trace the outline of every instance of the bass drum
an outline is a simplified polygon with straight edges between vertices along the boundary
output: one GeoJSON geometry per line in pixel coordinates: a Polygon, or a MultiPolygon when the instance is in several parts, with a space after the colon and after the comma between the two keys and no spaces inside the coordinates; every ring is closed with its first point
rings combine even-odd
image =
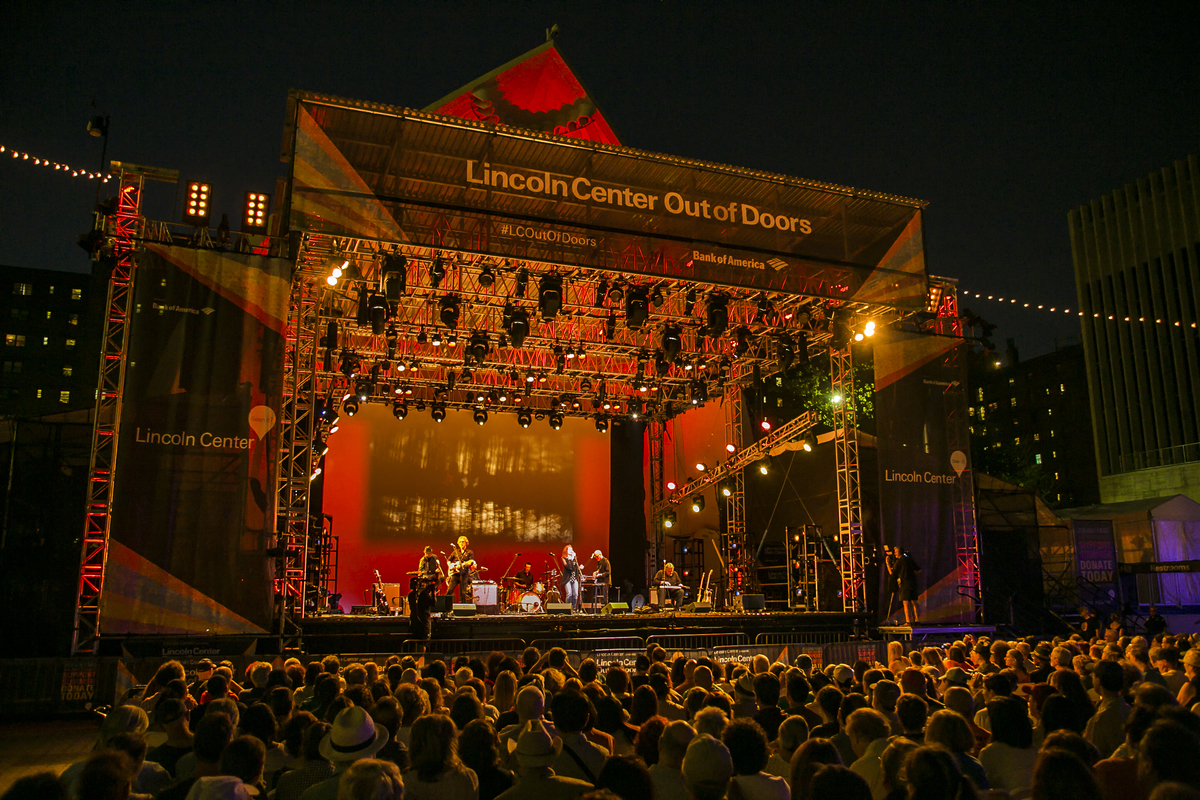
{"type": "Polygon", "coordinates": [[[541,598],[536,593],[528,592],[523,595],[520,601],[520,608],[523,613],[542,613],[543,611],[541,598]]]}

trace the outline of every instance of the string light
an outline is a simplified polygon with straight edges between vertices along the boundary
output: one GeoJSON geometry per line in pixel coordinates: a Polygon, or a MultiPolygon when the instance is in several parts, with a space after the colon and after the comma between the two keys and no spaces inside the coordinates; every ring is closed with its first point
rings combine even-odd
{"type": "MultiPolygon", "coordinates": [[[[961,295],[965,298],[983,299],[1008,305],[1019,305],[1023,308],[1054,313],[1060,313],[1081,317],[1086,316],[1085,312],[1041,304],[1020,301],[1015,298],[1005,298],[973,292],[960,286],[961,295]]],[[[1160,318],[1140,317],[1109,315],[1094,312],[1091,316],[1095,319],[1165,325],[1176,327],[1184,327],[1197,328],[1196,322],[1171,321],[1160,318]]]]}
{"type": "Polygon", "coordinates": [[[53,167],[53,171],[59,171],[63,173],[69,173],[71,177],[83,177],[87,179],[102,178],[102,182],[106,182],[112,178],[112,174],[104,174],[71,167],[69,165],[34,156],[22,151],[12,149],[0,144],[0,156],[5,156],[22,161],[30,161],[35,166],[53,167]]]}

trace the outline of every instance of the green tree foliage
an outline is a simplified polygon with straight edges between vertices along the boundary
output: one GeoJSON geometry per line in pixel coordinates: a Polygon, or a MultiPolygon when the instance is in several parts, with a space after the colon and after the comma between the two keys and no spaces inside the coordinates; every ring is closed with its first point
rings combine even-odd
{"type": "MultiPolygon", "coordinates": [[[[789,370],[783,377],[782,389],[787,403],[798,414],[810,411],[816,412],[821,424],[835,428],[835,405],[831,402],[832,392],[832,380],[829,357],[825,354],[813,356],[807,364],[789,370]]],[[[849,402],[855,412],[859,429],[874,435],[875,429],[874,384],[874,366],[870,351],[864,348],[861,353],[857,348],[854,352],[853,370],[855,390],[853,398],[843,398],[843,402],[849,402]]]]}

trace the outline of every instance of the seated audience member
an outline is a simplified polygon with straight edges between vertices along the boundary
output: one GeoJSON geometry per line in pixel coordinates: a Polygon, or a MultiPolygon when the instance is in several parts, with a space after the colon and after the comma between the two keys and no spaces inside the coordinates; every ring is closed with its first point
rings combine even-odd
{"type": "Polygon", "coordinates": [[[905,778],[908,788],[908,796],[915,798],[936,798],[947,800],[976,800],[978,794],[973,783],[962,775],[950,753],[938,747],[922,746],[913,751],[909,756],[905,765],[905,778]]]}
{"type": "Polygon", "coordinates": [[[947,710],[952,711],[965,719],[975,741],[975,746],[969,751],[975,756],[990,741],[990,733],[976,725],[974,721],[975,713],[974,700],[969,690],[961,687],[950,687],[945,693],[943,699],[947,710]]]}
{"type": "Polygon", "coordinates": [[[658,741],[668,721],[663,716],[655,716],[643,723],[640,727],[634,743],[634,749],[636,757],[640,758],[643,764],[649,767],[656,763],[658,756],[658,741]]]}
{"type": "Polygon", "coordinates": [[[925,727],[929,709],[925,701],[916,695],[904,694],[899,699],[896,706],[898,718],[902,727],[902,736],[918,744],[924,744],[925,727]]]}
{"type": "Polygon", "coordinates": [[[963,716],[950,709],[936,711],[929,719],[925,731],[925,744],[944,748],[952,755],[960,772],[972,782],[978,790],[986,790],[990,788],[984,769],[978,760],[971,755],[976,741],[967,721],[963,716]]]}
{"type": "Polygon", "coordinates": [[[225,749],[221,756],[220,775],[197,778],[188,795],[188,800],[207,800],[211,798],[228,798],[255,797],[265,793],[262,783],[265,749],[261,741],[255,737],[247,735],[235,738],[225,749]]]}
{"type": "Polygon", "coordinates": [[[906,762],[909,755],[921,746],[917,743],[903,736],[898,736],[892,738],[880,756],[881,772],[881,784],[879,789],[881,796],[887,800],[902,800],[908,796],[908,785],[905,770],[906,762]]]}
{"type": "Polygon", "coordinates": [[[321,754],[320,748],[322,741],[332,728],[328,723],[316,722],[315,717],[313,722],[301,731],[301,743],[298,749],[300,757],[295,761],[292,769],[278,776],[275,788],[275,800],[298,800],[307,789],[331,777],[335,773],[333,764],[321,754]]]}
{"type": "Polygon", "coordinates": [[[682,767],[687,748],[696,734],[694,730],[687,722],[675,721],[667,724],[658,740],[658,757],[655,763],[648,768],[654,785],[655,800],[690,800],[683,778],[682,767]]]}
{"type": "Polygon", "coordinates": [[[499,795],[513,786],[514,778],[512,772],[500,765],[499,740],[494,728],[488,720],[481,719],[470,722],[459,735],[459,754],[465,766],[475,772],[479,786],[479,800],[494,800],[499,795]]]}
{"type": "Polygon", "coordinates": [[[811,779],[808,797],[812,800],[873,800],[872,792],[867,782],[862,776],[847,768],[839,765],[828,765],[821,768],[811,779]]]}
{"type": "Polygon", "coordinates": [[[892,735],[902,735],[903,727],[896,713],[896,705],[902,694],[900,687],[891,680],[881,679],[875,683],[870,694],[871,700],[871,707],[883,715],[888,721],[892,735]]]}
{"type": "Polygon", "coordinates": [[[552,766],[556,775],[575,778],[594,784],[610,753],[587,739],[583,732],[589,723],[590,704],[585,695],[574,690],[565,690],[555,695],[551,702],[551,709],[556,727],[562,743],[561,753],[552,766]]]}
{"type": "Polygon", "coordinates": [[[405,789],[398,767],[392,762],[376,759],[362,759],[355,762],[341,775],[337,796],[338,800],[405,800],[405,789]]]}
{"type": "Polygon", "coordinates": [[[318,749],[320,755],[332,763],[333,771],[331,776],[309,787],[301,796],[301,800],[336,800],[339,782],[344,772],[358,759],[371,758],[386,744],[388,737],[386,729],[372,720],[364,709],[352,706],[341,711],[335,718],[328,731],[321,740],[318,749]]]}
{"type": "Polygon", "coordinates": [[[158,800],[184,800],[197,778],[221,775],[220,762],[221,756],[232,738],[234,727],[228,716],[222,713],[213,713],[205,716],[200,722],[194,735],[192,752],[180,759],[178,766],[178,783],[160,792],[158,800]],[[191,764],[185,773],[184,759],[191,759],[191,764]]]}
{"type": "Polygon", "coordinates": [[[733,766],[730,753],[723,743],[707,734],[698,734],[689,744],[684,758],[682,770],[686,789],[693,800],[724,800],[729,789],[733,774],[733,766]]]}
{"type": "Polygon", "coordinates": [[[755,678],[753,683],[756,708],[753,718],[763,729],[768,740],[774,740],[778,734],[778,729],[785,716],[779,707],[780,693],[780,682],[775,676],[769,673],[763,673],[755,678]]]}
{"type": "Polygon", "coordinates": [[[77,800],[125,800],[131,795],[131,767],[128,757],[119,751],[105,749],[93,753],[86,761],[82,762],[75,783],[75,791],[73,795],[77,800]]]}
{"type": "Polygon", "coordinates": [[[821,716],[821,722],[814,726],[810,722],[810,733],[813,737],[830,738],[839,733],[840,727],[838,717],[843,695],[840,690],[832,686],[825,686],[815,693],[815,711],[821,716]]]}
{"type": "Polygon", "coordinates": [[[848,718],[856,710],[869,707],[867,699],[862,694],[852,693],[843,696],[839,709],[839,715],[840,730],[829,738],[838,749],[844,765],[851,765],[859,758],[855,753],[846,728],[848,718]]]}
{"type": "Polygon", "coordinates": [[[517,737],[510,740],[509,746],[518,766],[516,782],[512,788],[500,794],[497,800],[574,800],[593,788],[592,784],[576,779],[555,775],[552,766],[558,757],[562,746],[561,739],[551,736],[544,721],[539,718],[526,723],[517,737]]]}
{"type": "Polygon", "coordinates": [[[182,699],[168,698],[157,703],[154,714],[155,721],[166,733],[167,737],[164,742],[148,751],[145,760],[158,764],[164,768],[172,778],[176,777],[175,770],[179,759],[192,751],[194,738],[188,726],[188,715],[182,699]]]}
{"type": "Polygon", "coordinates": [[[1095,689],[1102,699],[1094,715],[1088,720],[1084,735],[1086,739],[1094,745],[1102,758],[1109,758],[1124,741],[1125,737],[1124,727],[1131,709],[1121,695],[1124,683],[1124,672],[1120,664],[1114,661],[1102,661],[1097,664],[1093,673],[1095,689]]]}
{"type": "Polygon", "coordinates": [[[412,730],[409,748],[410,769],[402,775],[407,800],[478,800],[478,778],[474,772],[462,764],[457,754],[457,730],[449,717],[441,715],[430,715],[417,720],[412,730]]]}
{"type": "Polygon", "coordinates": [[[846,731],[856,758],[849,768],[866,780],[872,794],[882,796],[881,788],[882,784],[880,756],[888,743],[890,728],[885,717],[873,709],[862,708],[853,712],[847,720],[846,731]]]}
{"type": "Polygon", "coordinates": [[[809,800],[812,780],[816,773],[826,765],[842,765],[840,753],[830,740],[823,738],[810,738],[801,744],[793,754],[790,765],[789,780],[793,800],[809,800]]]}
{"type": "Polygon", "coordinates": [[[1138,774],[1141,784],[1152,792],[1162,783],[1176,782],[1195,787],[1200,784],[1200,738],[1193,717],[1187,724],[1171,719],[1160,720],[1151,725],[1142,738],[1137,754],[1138,774]]]}
{"type": "Polygon", "coordinates": [[[409,740],[412,724],[420,717],[430,712],[428,695],[415,684],[411,683],[401,683],[397,688],[394,694],[395,699],[399,702],[402,716],[400,728],[397,733],[397,738],[407,746],[409,740]]]}
{"type": "Polygon", "coordinates": [[[775,744],[776,748],[763,772],[788,780],[790,776],[791,760],[795,751],[809,736],[808,726],[803,717],[795,715],[786,718],[780,726],[775,744]]]}
{"type": "Polygon", "coordinates": [[[1126,721],[1124,754],[1117,754],[1097,762],[1094,768],[1097,780],[1105,797],[1119,797],[1134,800],[1145,800],[1148,794],[1139,783],[1137,773],[1137,756],[1143,736],[1148,729],[1156,720],[1156,710],[1136,704],[1126,721]]]}
{"type": "Polygon", "coordinates": [[[597,719],[594,726],[599,730],[612,736],[614,742],[613,755],[632,755],[638,729],[626,722],[626,713],[616,698],[606,696],[599,699],[596,704],[597,719]]]}
{"type": "Polygon", "coordinates": [[[744,800],[789,800],[790,794],[786,781],[782,778],[762,772],[770,760],[766,735],[760,725],[752,719],[736,719],[727,726],[722,735],[722,742],[730,753],[734,774],[733,781],[738,792],[744,800]]]}
{"type": "Polygon", "coordinates": [[[1038,760],[1033,774],[1031,795],[1034,800],[1061,800],[1066,797],[1075,800],[1104,800],[1100,787],[1093,772],[1074,754],[1060,749],[1049,749],[1042,752],[1038,760]]]}
{"type": "Polygon", "coordinates": [[[384,695],[371,707],[369,714],[374,722],[384,727],[388,734],[388,741],[377,753],[375,757],[381,760],[388,761],[396,765],[402,772],[410,767],[407,745],[398,738],[398,734],[402,717],[398,701],[392,696],[384,695]]]}
{"type": "Polygon", "coordinates": [[[998,697],[988,703],[987,708],[991,725],[992,742],[982,750],[979,758],[992,789],[1000,789],[1013,794],[1027,791],[1032,783],[1032,777],[1038,754],[1037,750],[1032,747],[1032,725],[1023,702],[1011,697],[998,697]]]}
{"type": "Polygon", "coordinates": [[[622,800],[655,800],[653,782],[644,764],[635,756],[614,756],[606,761],[598,776],[595,785],[596,789],[609,791],[622,800]]]}

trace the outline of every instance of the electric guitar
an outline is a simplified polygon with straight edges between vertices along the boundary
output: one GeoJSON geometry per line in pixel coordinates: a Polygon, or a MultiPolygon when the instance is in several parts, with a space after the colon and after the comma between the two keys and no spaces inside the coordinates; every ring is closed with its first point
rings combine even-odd
{"type": "Polygon", "coordinates": [[[712,588],[711,581],[713,570],[710,569],[706,576],[703,577],[699,588],[700,602],[712,604],[712,588]]]}
{"type": "Polygon", "coordinates": [[[477,567],[477,563],[474,559],[468,560],[461,560],[457,561],[448,559],[448,565],[449,573],[453,575],[463,570],[476,571],[477,567]]]}
{"type": "Polygon", "coordinates": [[[387,604],[386,593],[384,590],[381,576],[377,568],[374,570],[375,578],[375,582],[372,587],[375,604],[382,606],[387,604]]]}

